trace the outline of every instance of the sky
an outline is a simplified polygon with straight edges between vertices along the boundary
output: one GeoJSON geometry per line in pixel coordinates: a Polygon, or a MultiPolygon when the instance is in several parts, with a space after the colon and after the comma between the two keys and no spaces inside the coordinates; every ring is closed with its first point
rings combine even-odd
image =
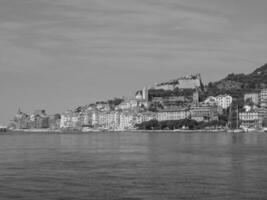
{"type": "Polygon", "coordinates": [[[46,109],[49,114],[58,113],[99,100],[106,100],[114,97],[131,96],[137,90],[155,83],[189,74],[200,72],[205,83],[223,78],[230,73],[249,73],[267,62],[267,11],[267,0],[262,0],[95,0],[0,0],[0,123],[8,123],[20,107],[22,111],[30,113],[37,109],[46,109]]]}

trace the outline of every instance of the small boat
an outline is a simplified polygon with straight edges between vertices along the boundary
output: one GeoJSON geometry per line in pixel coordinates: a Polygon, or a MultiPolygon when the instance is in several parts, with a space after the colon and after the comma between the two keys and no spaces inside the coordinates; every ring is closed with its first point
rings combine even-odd
{"type": "Polygon", "coordinates": [[[0,126],[0,132],[7,132],[7,127],[5,126],[0,126]]]}
{"type": "Polygon", "coordinates": [[[229,133],[243,133],[245,131],[241,129],[230,129],[226,131],[229,133]]]}

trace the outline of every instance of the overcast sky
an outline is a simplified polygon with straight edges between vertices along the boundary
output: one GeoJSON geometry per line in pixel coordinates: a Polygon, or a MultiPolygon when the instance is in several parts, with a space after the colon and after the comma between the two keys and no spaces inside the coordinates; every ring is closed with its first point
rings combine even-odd
{"type": "Polygon", "coordinates": [[[267,0],[261,0],[96,0],[0,0],[0,90],[1,94],[0,107],[0,121],[5,123],[13,117],[19,107],[24,111],[29,113],[36,109],[42,108],[51,113],[62,112],[69,108],[87,104],[96,100],[104,100],[109,98],[133,95],[135,91],[143,86],[193,73],[200,72],[205,82],[222,78],[228,73],[237,72],[248,73],[267,62],[267,0]]]}

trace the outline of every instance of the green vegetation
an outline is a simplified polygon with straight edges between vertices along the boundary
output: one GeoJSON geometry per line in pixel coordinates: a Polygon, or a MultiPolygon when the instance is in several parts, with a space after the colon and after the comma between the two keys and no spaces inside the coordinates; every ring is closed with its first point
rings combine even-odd
{"type": "Polygon", "coordinates": [[[163,97],[178,96],[184,96],[188,98],[192,98],[193,94],[195,91],[195,89],[183,89],[175,88],[174,90],[170,90],[156,89],[150,89],[149,92],[149,97],[150,101],[153,97],[161,97],[165,98],[163,97]]]}
{"type": "Polygon", "coordinates": [[[181,129],[185,128],[191,130],[195,130],[211,128],[221,128],[226,126],[227,122],[223,120],[207,122],[198,122],[194,120],[190,119],[183,119],[181,120],[174,120],[162,121],[152,120],[138,124],[135,126],[140,130],[168,130],[181,129]]]}

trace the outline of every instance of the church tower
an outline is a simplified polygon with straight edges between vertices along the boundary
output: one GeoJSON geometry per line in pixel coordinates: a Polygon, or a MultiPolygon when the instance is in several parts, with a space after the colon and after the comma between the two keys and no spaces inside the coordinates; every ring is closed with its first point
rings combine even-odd
{"type": "Polygon", "coordinates": [[[144,87],[142,91],[143,100],[148,101],[148,88],[146,87],[144,87]]]}
{"type": "Polygon", "coordinates": [[[197,87],[195,91],[193,94],[193,103],[196,105],[200,104],[199,103],[199,92],[197,87]]]}

